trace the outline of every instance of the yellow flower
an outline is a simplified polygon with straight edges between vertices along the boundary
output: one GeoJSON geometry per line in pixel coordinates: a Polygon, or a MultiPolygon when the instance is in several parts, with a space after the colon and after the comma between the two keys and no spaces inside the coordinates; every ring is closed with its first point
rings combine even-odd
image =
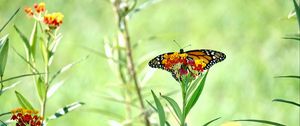
{"type": "Polygon", "coordinates": [[[38,4],[35,3],[34,6],[36,12],[38,13],[45,12],[46,8],[45,9],[45,4],[46,3],[42,2],[38,4]]]}
{"type": "Polygon", "coordinates": [[[62,13],[58,12],[55,13],[47,14],[44,16],[44,23],[46,24],[51,28],[56,28],[60,26],[63,22],[63,19],[64,15],[62,13]]]}
{"type": "Polygon", "coordinates": [[[203,67],[207,66],[206,65],[202,59],[197,59],[196,58],[195,63],[196,66],[201,65],[203,67]]]}

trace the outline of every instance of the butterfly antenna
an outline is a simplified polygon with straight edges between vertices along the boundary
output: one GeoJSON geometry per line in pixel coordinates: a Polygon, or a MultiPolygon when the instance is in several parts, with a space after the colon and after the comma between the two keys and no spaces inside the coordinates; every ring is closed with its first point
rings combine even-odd
{"type": "Polygon", "coordinates": [[[174,44],[175,43],[181,50],[182,48],[176,40],[173,40],[174,44]]]}

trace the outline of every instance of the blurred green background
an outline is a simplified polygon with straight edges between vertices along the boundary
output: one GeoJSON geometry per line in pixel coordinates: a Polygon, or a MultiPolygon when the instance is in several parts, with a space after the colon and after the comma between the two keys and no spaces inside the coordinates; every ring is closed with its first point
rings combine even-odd
{"type": "MultiPolygon", "coordinates": [[[[183,1],[177,0],[161,0],[138,13],[134,14],[128,25],[133,44],[139,43],[133,52],[136,64],[141,63],[150,70],[145,61],[149,60],[159,54],[172,51],[177,51],[181,48],[171,41],[175,40],[182,46],[193,45],[185,48],[185,50],[206,48],[218,50],[225,53],[227,57],[224,61],[213,66],[208,76],[205,88],[198,102],[191,112],[187,120],[189,126],[197,126],[217,117],[223,117],[215,123],[216,126],[233,119],[262,119],[274,121],[293,126],[299,125],[299,108],[282,103],[272,102],[275,97],[300,102],[299,88],[299,79],[275,79],[274,76],[283,75],[299,75],[299,48],[299,42],[282,39],[285,35],[296,34],[299,30],[296,20],[286,18],[294,8],[291,0],[187,0],[183,1]]],[[[47,9],[52,12],[59,11],[65,15],[63,24],[60,31],[63,35],[62,43],[58,48],[52,69],[56,70],[64,65],[90,55],[86,61],[82,62],[61,76],[58,80],[65,80],[64,85],[48,100],[47,115],[49,115],[65,105],[77,101],[86,102],[85,106],[59,119],[49,122],[50,125],[68,126],[95,125],[106,126],[110,120],[122,121],[108,115],[101,114],[96,110],[103,109],[125,116],[124,105],[106,100],[100,96],[104,95],[117,94],[117,91],[122,90],[117,74],[109,68],[107,60],[84,48],[90,48],[104,54],[103,41],[105,37],[111,39],[117,36],[117,29],[111,3],[107,0],[86,0],[82,1],[64,0],[45,1],[47,9]]],[[[22,9],[1,35],[10,34],[10,47],[14,47],[20,52],[25,55],[22,41],[11,25],[16,24],[28,37],[34,21],[29,19],[23,11],[23,6],[29,6],[38,1],[18,0],[0,0],[0,26],[4,24],[18,7],[22,9]]],[[[143,92],[148,100],[152,100],[150,89],[164,94],[181,88],[167,71],[157,70],[145,85],[143,92]]],[[[30,72],[26,64],[10,49],[5,78],[30,72]]],[[[19,79],[22,83],[15,88],[33,102],[35,107],[39,108],[38,100],[32,78],[28,77],[19,79]]],[[[12,89],[0,96],[0,113],[7,112],[19,105],[12,89]]],[[[262,125],[260,124],[242,122],[242,125],[262,125]]],[[[181,93],[177,93],[171,97],[179,97],[181,93]]],[[[139,5],[146,0],[138,1],[139,5]]],[[[16,82],[12,81],[5,84],[16,82]]]]}

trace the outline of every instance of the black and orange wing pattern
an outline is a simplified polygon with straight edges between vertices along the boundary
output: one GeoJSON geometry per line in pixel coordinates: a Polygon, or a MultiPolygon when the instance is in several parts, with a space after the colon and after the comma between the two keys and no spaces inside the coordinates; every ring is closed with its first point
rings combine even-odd
{"type": "Polygon", "coordinates": [[[188,58],[190,58],[194,60],[199,59],[203,60],[206,65],[203,69],[206,70],[210,68],[215,64],[222,61],[226,58],[226,55],[223,53],[218,51],[207,49],[202,49],[200,50],[190,50],[185,52],[183,52],[188,54],[188,58]]]}
{"type": "MultiPolygon", "coordinates": [[[[186,59],[189,61],[193,61],[200,60],[206,65],[203,68],[203,70],[207,70],[213,66],[215,64],[222,61],[226,58],[226,55],[224,53],[217,51],[208,49],[192,50],[191,50],[184,52],[183,48],[179,50],[181,51],[177,54],[185,54],[187,55],[186,59]]],[[[149,66],[153,68],[157,68],[165,70],[172,73],[172,75],[177,81],[181,79],[177,77],[177,71],[173,69],[167,68],[163,62],[165,59],[164,55],[170,55],[176,53],[174,52],[168,52],[170,53],[165,53],[157,56],[151,60],[150,61],[148,64],[149,66]]],[[[180,67],[182,67],[181,65],[180,67]]]]}

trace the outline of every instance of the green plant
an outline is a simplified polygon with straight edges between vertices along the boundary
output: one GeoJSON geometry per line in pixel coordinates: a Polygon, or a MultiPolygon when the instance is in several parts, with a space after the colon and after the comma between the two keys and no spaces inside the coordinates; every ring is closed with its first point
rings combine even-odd
{"type": "MultiPolygon", "coordinates": [[[[14,27],[21,38],[25,46],[26,57],[14,50],[28,65],[33,76],[38,74],[38,76],[33,77],[40,105],[40,109],[37,111],[33,104],[24,96],[19,92],[15,90],[15,94],[19,103],[22,108],[14,110],[10,111],[5,114],[12,114],[11,120],[16,120],[16,124],[20,125],[46,125],[49,120],[56,119],[83,105],[83,102],[75,102],[71,104],[65,106],[55,112],[51,115],[46,114],[47,103],[47,99],[53,95],[58,89],[62,84],[62,82],[55,82],[56,77],[69,69],[80,61],[75,62],[64,66],[60,69],[55,72],[50,68],[54,60],[54,56],[57,48],[62,38],[62,34],[58,32],[61,24],[62,24],[63,16],[60,12],[56,13],[50,13],[46,10],[45,3],[42,2],[38,4],[34,4],[34,10],[28,7],[25,8],[25,12],[26,12],[28,16],[34,19],[34,23],[31,34],[29,39],[23,34],[19,28],[15,24],[14,27]],[[33,124],[34,120],[25,120],[21,121],[17,118],[24,118],[26,113],[30,114],[34,111],[35,116],[41,119],[41,124],[38,120],[35,124],[33,124]],[[24,114],[24,117],[20,115],[14,113],[20,113],[24,114]],[[37,56],[43,56],[42,60],[37,56]],[[36,114],[40,112],[39,116],[36,114]]],[[[1,65],[5,65],[4,61],[1,65]]],[[[2,122],[4,126],[7,124],[2,122]]],[[[3,82],[1,79],[1,83],[3,82]]]]}

